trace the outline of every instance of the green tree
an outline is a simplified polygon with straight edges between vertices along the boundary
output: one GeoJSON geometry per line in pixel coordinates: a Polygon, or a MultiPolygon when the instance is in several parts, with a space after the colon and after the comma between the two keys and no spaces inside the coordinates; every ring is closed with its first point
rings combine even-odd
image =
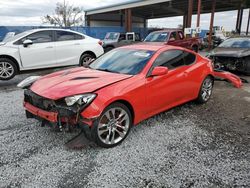
{"type": "Polygon", "coordinates": [[[79,7],[75,7],[67,2],[64,1],[63,3],[58,2],[56,5],[55,11],[53,15],[47,15],[42,18],[43,23],[48,23],[55,26],[66,27],[68,27],[82,25],[83,19],[83,13],[82,15],[83,9],[79,7]]]}

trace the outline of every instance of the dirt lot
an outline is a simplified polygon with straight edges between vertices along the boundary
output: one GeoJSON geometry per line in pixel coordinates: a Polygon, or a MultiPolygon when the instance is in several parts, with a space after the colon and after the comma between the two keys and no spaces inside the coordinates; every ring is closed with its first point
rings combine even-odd
{"type": "Polygon", "coordinates": [[[43,128],[34,120],[26,120],[22,106],[23,92],[14,86],[27,75],[22,75],[9,82],[0,82],[0,97],[1,101],[0,116],[0,187],[106,187],[110,188],[115,187],[250,187],[250,84],[246,84],[242,89],[233,88],[230,84],[222,82],[216,82],[212,99],[206,105],[197,105],[192,102],[163,113],[143,122],[132,130],[127,139],[119,146],[112,149],[103,149],[96,146],[92,143],[87,145],[85,149],[79,151],[67,149],[64,144],[78,133],[65,134],[55,132],[47,128],[43,128]]]}

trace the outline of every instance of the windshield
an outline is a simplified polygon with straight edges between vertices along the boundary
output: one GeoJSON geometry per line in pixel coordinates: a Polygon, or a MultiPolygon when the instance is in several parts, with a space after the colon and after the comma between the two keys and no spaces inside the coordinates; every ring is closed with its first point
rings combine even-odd
{"type": "Polygon", "coordinates": [[[90,65],[90,68],[94,69],[99,70],[116,73],[134,75],[140,73],[152,56],[154,52],[152,51],[145,50],[129,49],[122,48],[120,49],[116,49],[109,52],[100,57],[96,60],[90,65]]]}
{"type": "Polygon", "coordinates": [[[107,33],[105,37],[105,40],[117,40],[119,36],[119,33],[107,33]]]}
{"type": "Polygon", "coordinates": [[[219,47],[228,48],[250,48],[250,38],[232,38],[230,39],[229,39],[225,41],[221,44],[220,43],[219,47]]]}
{"type": "Polygon", "coordinates": [[[167,39],[169,34],[168,32],[164,32],[160,33],[161,32],[155,32],[157,33],[152,33],[147,36],[145,40],[145,42],[165,42],[167,39]]]}
{"type": "Polygon", "coordinates": [[[23,32],[16,35],[5,40],[4,42],[8,42],[15,41],[17,39],[21,38],[30,33],[31,32],[25,31],[27,32],[23,32]]]}

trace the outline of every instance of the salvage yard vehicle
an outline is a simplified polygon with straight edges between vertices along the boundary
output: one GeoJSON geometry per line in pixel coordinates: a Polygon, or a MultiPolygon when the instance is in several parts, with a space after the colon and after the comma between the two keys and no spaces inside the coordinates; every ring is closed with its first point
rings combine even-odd
{"type": "Polygon", "coordinates": [[[57,126],[61,129],[70,125],[74,127],[80,126],[86,134],[87,138],[94,140],[99,146],[107,148],[113,147],[121,143],[128,135],[131,127],[148,118],[159,113],[189,101],[195,100],[200,103],[205,103],[210,99],[212,92],[214,80],[212,62],[208,59],[203,57],[196,53],[186,49],[178,47],[162,45],[150,45],[136,44],[115,49],[105,54],[90,64],[89,68],[80,67],[53,73],[42,77],[31,77],[21,82],[18,86],[25,89],[24,94],[24,104],[27,118],[35,118],[46,124],[57,126]]]}
{"type": "Polygon", "coordinates": [[[80,33],[74,31],[61,29],[34,29],[16,35],[0,43],[0,80],[8,80],[13,78],[17,74],[25,70],[32,70],[36,69],[58,67],[76,65],[83,65],[88,64],[91,60],[96,58],[103,54],[104,52],[101,41],[90,37],[80,33]]]}
{"type": "Polygon", "coordinates": [[[198,52],[201,46],[201,39],[197,37],[191,38],[186,38],[182,30],[172,29],[167,29],[169,30],[164,30],[156,31],[151,33],[145,38],[144,42],[153,42],[164,43],[165,45],[169,45],[178,46],[193,50],[193,51],[198,52]]]}
{"type": "Polygon", "coordinates": [[[140,35],[137,33],[132,32],[124,33],[114,32],[111,32],[107,33],[103,41],[103,47],[105,50],[105,52],[107,52],[115,48],[127,45],[134,44],[141,41],[140,35]]]}
{"type": "Polygon", "coordinates": [[[214,63],[214,65],[215,69],[222,70],[232,71],[236,71],[250,75],[250,37],[236,37],[228,39],[221,44],[210,53],[209,57],[214,63]]]}

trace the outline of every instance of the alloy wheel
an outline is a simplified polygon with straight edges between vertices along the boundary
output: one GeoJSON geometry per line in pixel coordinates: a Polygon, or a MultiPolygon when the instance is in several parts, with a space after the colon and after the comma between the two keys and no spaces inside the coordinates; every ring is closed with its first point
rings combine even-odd
{"type": "Polygon", "coordinates": [[[105,113],[104,113],[100,119],[97,129],[99,139],[105,144],[109,145],[113,145],[118,143],[124,139],[127,134],[129,130],[130,119],[128,113],[123,109],[119,107],[115,107],[110,109],[105,113]]]}
{"type": "Polygon", "coordinates": [[[211,96],[212,92],[213,84],[213,82],[211,78],[207,78],[203,83],[202,88],[202,94],[201,94],[204,101],[208,101],[211,96]]]}
{"type": "Polygon", "coordinates": [[[11,77],[14,73],[14,67],[8,62],[0,62],[0,78],[6,79],[11,77]]]}
{"type": "Polygon", "coordinates": [[[90,64],[93,60],[94,59],[90,56],[87,56],[83,58],[82,61],[82,65],[85,66],[90,64]]]}

